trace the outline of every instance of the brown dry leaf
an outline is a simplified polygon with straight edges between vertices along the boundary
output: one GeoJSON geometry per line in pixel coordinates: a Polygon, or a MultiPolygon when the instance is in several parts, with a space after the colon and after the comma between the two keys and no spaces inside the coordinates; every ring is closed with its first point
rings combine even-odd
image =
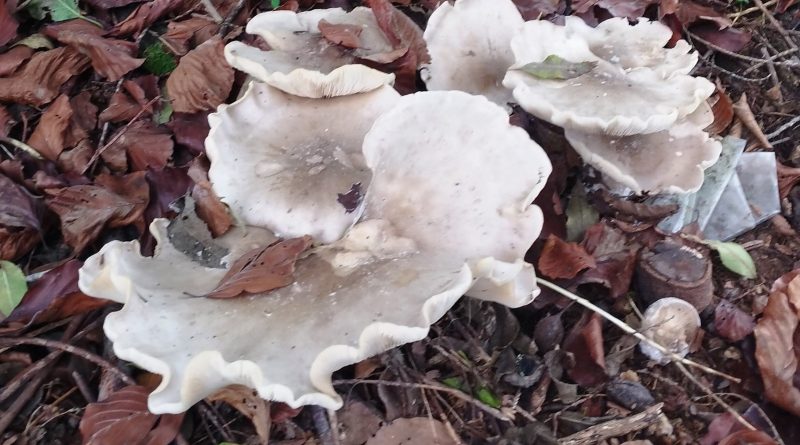
{"type": "Polygon", "coordinates": [[[607,377],[605,370],[605,356],[603,347],[602,318],[596,313],[585,312],[581,319],[568,334],[563,343],[563,349],[574,356],[575,365],[567,370],[570,377],[577,384],[585,387],[597,385],[606,381],[607,377]]]}
{"type": "Polygon", "coordinates": [[[144,172],[137,172],[121,177],[101,176],[97,178],[98,185],[80,185],[57,189],[47,189],[46,205],[59,216],[63,235],[66,243],[74,249],[75,253],[79,253],[91,242],[97,238],[104,227],[120,227],[131,224],[143,225],[141,219],[149,200],[149,191],[144,172]]]}
{"type": "Polygon", "coordinates": [[[712,108],[714,119],[713,123],[705,129],[710,135],[719,135],[732,123],[734,115],[733,103],[729,96],[723,90],[718,87],[716,96],[712,108]]]}
{"type": "Polygon", "coordinates": [[[65,140],[67,132],[73,112],[68,96],[61,95],[45,110],[40,119],[39,123],[27,143],[35,149],[44,157],[49,160],[56,160],[61,153],[66,147],[65,140]]]}
{"type": "Polygon", "coordinates": [[[795,346],[795,340],[800,319],[800,270],[796,270],[778,279],[774,284],[767,304],[755,328],[756,349],[755,354],[763,381],[765,394],[768,400],[796,416],[800,416],[800,389],[795,384],[798,367],[798,356],[800,352],[795,346]]]}
{"type": "Polygon", "coordinates": [[[539,269],[542,274],[551,278],[558,279],[568,279],[573,278],[581,271],[588,268],[594,268],[596,265],[595,259],[585,251],[581,245],[564,241],[554,235],[550,235],[547,240],[541,253],[538,264],[539,269]]]}
{"type": "Polygon", "coordinates": [[[365,445],[414,445],[418,444],[433,445],[455,445],[458,443],[452,437],[446,425],[439,421],[428,417],[416,417],[414,418],[399,418],[384,426],[371,438],[367,441],[365,445]]]}
{"type": "Polygon", "coordinates": [[[734,342],[742,340],[753,332],[755,325],[754,318],[726,300],[722,300],[717,306],[715,310],[715,327],[717,332],[724,338],[734,342]]]}
{"type": "Polygon", "coordinates": [[[741,29],[730,27],[719,29],[717,24],[709,22],[698,22],[690,28],[690,32],[697,35],[702,39],[726,50],[732,52],[739,52],[752,40],[752,33],[741,29]]]}
{"type": "Polygon", "coordinates": [[[0,102],[13,102],[36,106],[41,106],[53,100],[59,93],[59,88],[73,76],[83,72],[89,65],[89,59],[70,48],[62,47],[47,51],[35,53],[23,68],[10,77],[0,78],[0,102]]]}
{"type": "Polygon", "coordinates": [[[268,445],[271,427],[270,408],[268,403],[258,395],[256,391],[250,388],[240,385],[231,385],[223,389],[208,397],[208,401],[222,401],[232,406],[250,420],[255,428],[261,444],[268,445]]]}
{"type": "Polygon", "coordinates": [[[13,16],[12,14],[13,10],[16,6],[16,1],[6,1],[0,0],[0,47],[6,44],[17,37],[17,31],[19,24],[13,16]]]}
{"type": "Polygon", "coordinates": [[[777,172],[779,188],[779,195],[781,199],[786,198],[791,191],[800,181],[800,168],[794,167],[790,167],[778,162],[777,165],[777,172]]]}
{"type": "Polygon", "coordinates": [[[121,86],[121,90],[114,93],[111,98],[107,107],[100,115],[100,120],[104,122],[126,122],[131,120],[145,108],[141,116],[147,116],[153,113],[153,109],[152,105],[148,105],[150,99],[158,95],[158,90],[147,92],[142,84],[150,83],[149,78],[155,76],[142,76],[132,80],[124,80],[121,86]]]}
{"type": "Polygon", "coordinates": [[[26,254],[39,244],[40,240],[40,235],[38,231],[31,229],[7,228],[0,226],[0,259],[13,261],[26,254]]]}
{"type": "Polygon", "coordinates": [[[70,104],[73,111],[68,133],[65,140],[67,147],[73,147],[89,136],[89,132],[95,128],[97,124],[97,117],[98,109],[91,101],[91,93],[88,91],[83,91],[70,99],[70,104]]]}
{"type": "Polygon", "coordinates": [[[116,81],[126,74],[142,65],[145,60],[133,57],[137,50],[136,43],[120,40],[104,38],[89,32],[81,32],[66,30],[55,33],[55,38],[61,42],[88,56],[91,60],[92,66],[98,74],[112,81],[116,81]]]}
{"type": "Polygon", "coordinates": [[[6,76],[10,75],[20,68],[24,62],[31,58],[34,53],[34,50],[24,45],[17,45],[0,54],[0,76],[6,76]]]}
{"type": "Polygon", "coordinates": [[[361,401],[349,398],[341,409],[337,413],[341,441],[341,445],[362,445],[373,436],[381,428],[382,420],[377,410],[373,407],[361,401]]]}
{"type": "Polygon", "coordinates": [[[782,13],[786,12],[788,8],[794,4],[798,0],[778,0],[776,7],[776,13],[782,14],[782,13]]]}
{"type": "Polygon", "coordinates": [[[94,152],[94,148],[91,142],[87,139],[79,142],[73,149],[63,151],[56,162],[62,171],[81,175],[86,169],[94,152]]]}
{"type": "Polygon", "coordinates": [[[311,246],[313,240],[309,235],[299,238],[294,238],[278,242],[269,246],[257,248],[247,252],[234,262],[229,270],[214,290],[204,296],[209,298],[224,299],[236,297],[244,293],[261,293],[289,285],[294,281],[293,274],[296,262],[300,254],[311,246]]]}
{"type": "Polygon", "coordinates": [[[332,24],[323,19],[319,21],[318,28],[323,37],[334,44],[353,49],[359,48],[361,44],[360,39],[360,35],[363,30],[359,27],[354,25],[338,24],[332,24]]]}
{"type": "Polygon", "coordinates": [[[748,103],[746,93],[743,93],[740,98],[733,107],[734,113],[748,130],[757,140],[761,144],[763,148],[772,149],[772,146],[763,132],[754,115],[748,103]]]}
{"type": "Polygon", "coordinates": [[[220,37],[216,36],[205,42],[181,58],[177,68],[172,72],[167,81],[167,88],[172,99],[173,108],[175,112],[191,113],[199,111],[212,110],[225,101],[230,93],[234,78],[234,70],[226,62],[223,54],[224,44],[220,37]]]}
{"type": "Polygon", "coordinates": [[[700,20],[709,21],[715,23],[718,29],[723,29],[731,26],[732,22],[723,14],[710,7],[701,5],[688,0],[680,0],[674,13],[682,25],[688,26],[700,20]]]}
{"type": "Polygon", "coordinates": [[[40,230],[40,224],[36,205],[34,200],[24,188],[17,184],[7,176],[0,174],[0,226],[10,227],[25,228],[40,230]]]}
{"type": "Polygon", "coordinates": [[[141,171],[150,167],[158,169],[165,167],[173,152],[173,142],[169,130],[163,127],[157,127],[151,120],[134,122],[129,126],[122,128],[109,139],[114,142],[109,144],[108,151],[122,151],[126,153],[132,171],[141,171]]]}
{"type": "Polygon", "coordinates": [[[209,112],[201,112],[192,114],[180,113],[174,113],[171,120],[167,125],[173,132],[176,142],[190,150],[193,154],[198,155],[204,152],[204,142],[210,130],[207,117],[209,112]]]}
{"type": "Polygon", "coordinates": [[[144,3],[136,8],[129,16],[109,31],[108,35],[116,37],[137,34],[157,21],[157,20],[182,4],[184,0],[156,0],[144,3]]]}
{"type": "Polygon", "coordinates": [[[168,23],[166,33],[161,36],[170,49],[175,51],[176,55],[183,56],[190,50],[190,46],[197,46],[210,39],[219,31],[219,25],[210,18],[202,16],[197,16],[181,21],[172,21],[168,23]]]}
{"type": "Polygon", "coordinates": [[[777,445],[777,442],[767,434],[761,431],[742,430],[734,433],[720,441],[717,445],[777,445]]]}
{"type": "Polygon", "coordinates": [[[188,174],[195,183],[190,194],[196,202],[196,211],[199,217],[208,225],[209,229],[214,237],[220,236],[229,230],[233,223],[232,218],[227,207],[219,198],[214,191],[208,178],[207,172],[209,167],[207,158],[204,156],[198,156],[189,167],[188,174]]]}
{"type": "Polygon", "coordinates": [[[565,10],[565,2],[562,0],[512,0],[521,14],[524,20],[535,20],[554,13],[565,10]]]}
{"type": "Polygon", "coordinates": [[[102,402],[91,403],[87,405],[80,423],[80,429],[84,445],[108,445],[129,444],[168,445],[178,435],[184,414],[176,414],[154,415],[147,410],[147,389],[141,386],[128,386],[115,392],[102,402]]]}
{"type": "Polygon", "coordinates": [[[647,8],[651,5],[660,3],[660,0],[599,0],[597,3],[598,6],[608,11],[613,17],[624,17],[630,19],[636,19],[643,16],[647,8]]]}
{"type": "Polygon", "coordinates": [[[14,121],[12,117],[4,106],[0,105],[0,137],[4,137],[8,136],[8,132],[13,125],[14,121]]]}
{"type": "Polygon", "coordinates": [[[89,4],[101,10],[105,10],[125,6],[133,3],[137,3],[142,0],[86,0],[89,4]]]}

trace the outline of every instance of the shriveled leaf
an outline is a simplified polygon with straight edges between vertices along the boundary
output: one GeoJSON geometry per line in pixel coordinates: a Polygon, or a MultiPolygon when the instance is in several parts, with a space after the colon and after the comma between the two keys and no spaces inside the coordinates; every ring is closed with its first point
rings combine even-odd
{"type": "Polygon", "coordinates": [[[559,11],[563,12],[565,8],[565,5],[563,1],[555,0],[512,0],[515,5],[520,12],[524,20],[535,20],[547,15],[555,13],[559,11]]]}
{"type": "Polygon", "coordinates": [[[14,102],[37,106],[41,106],[53,100],[59,93],[60,87],[71,77],[84,71],[89,65],[88,59],[74,50],[62,47],[47,51],[35,53],[23,68],[10,77],[0,79],[0,102],[14,102]]]}
{"type": "Polygon", "coordinates": [[[169,130],[164,127],[158,127],[150,121],[141,120],[135,122],[126,128],[117,131],[122,135],[116,138],[116,134],[110,138],[115,141],[109,146],[109,150],[125,150],[132,171],[140,171],[150,167],[158,169],[165,167],[173,151],[173,143],[169,130]]]}
{"type": "Polygon", "coordinates": [[[751,315],[746,313],[728,301],[722,300],[715,309],[715,326],[717,331],[722,337],[732,341],[740,341],[753,332],[755,323],[751,315]]]}
{"type": "Polygon", "coordinates": [[[99,116],[100,120],[104,122],[125,122],[129,121],[138,115],[143,116],[149,116],[153,111],[153,105],[149,102],[158,95],[157,84],[157,79],[151,79],[152,75],[148,75],[129,80],[123,80],[121,89],[113,94],[108,105],[99,116]]]}
{"type": "Polygon", "coordinates": [[[207,158],[204,156],[198,156],[191,164],[188,171],[188,175],[195,183],[191,191],[191,196],[197,203],[197,215],[206,222],[213,236],[217,237],[228,231],[234,222],[226,205],[222,202],[214,191],[208,178],[208,171],[209,167],[207,158]]]}
{"type": "Polygon", "coordinates": [[[184,55],[193,47],[203,43],[213,37],[219,31],[219,25],[210,18],[202,16],[197,16],[181,21],[172,21],[168,23],[166,33],[162,35],[162,39],[180,56],[184,55]]]}
{"type": "Polygon", "coordinates": [[[366,445],[410,445],[414,444],[437,445],[456,445],[457,443],[451,436],[446,426],[441,422],[432,418],[426,417],[416,417],[412,418],[399,418],[384,426],[371,438],[366,443],[366,445]]]}
{"type": "Polygon", "coordinates": [[[167,81],[167,85],[172,101],[173,109],[177,112],[193,113],[199,111],[212,110],[225,101],[230,93],[233,84],[234,70],[226,62],[223,54],[224,43],[218,36],[207,41],[181,58],[177,68],[172,72],[167,81]]]}
{"type": "Polygon", "coordinates": [[[132,56],[136,50],[136,44],[127,41],[105,38],[90,32],[83,32],[68,30],[56,32],[54,37],[61,42],[90,57],[92,66],[97,73],[111,81],[117,80],[126,74],[144,63],[144,59],[138,59],[132,56]]]}
{"type": "Polygon", "coordinates": [[[596,313],[591,314],[587,312],[568,334],[563,344],[564,350],[574,355],[575,365],[567,370],[568,375],[579,385],[587,387],[603,383],[607,378],[605,370],[605,355],[603,345],[602,318],[596,313]]]}
{"type": "Polygon", "coordinates": [[[204,297],[222,299],[232,298],[245,293],[261,293],[289,285],[294,281],[293,275],[295,264],[300,254],[310,247],[312,243],[312,237],[306,236],[282,241],[263,248],[257,248],[247,252],[234,263],[215,289],[204,297]]]}
{"type": "Polygon", "coordinates": [[[340,429],[341,445],[362,445],[373,436],[380,428],[383,422],[377,410],[371,406],[354,398],[349,398],[345,403],[342,409],[337,412],[337,417],[340,424],[340,429]]]}
{"type": "Polygon", "coordinates": [[[597,5],[610,13],[613,17],[623,17],[631,19],[636,19],[643,16],[648,6],[660,3],[660,0],[598,0],[597,5]]]}
{"type": "Polygon", "coordinates": [[[555,279],[566,279],[573,278],[580,272],[588,268],[592,268],[596,266],[595,259],[589,254],[584,249],[580,244],[566,242],[551,234],[547,240],[544,246],[538,262],[539,269],[542,274],[555,279]]]}
{"type": "Polygon", "coordinates": [[[323,19],[319,21],[318,28],[323,37],[334,44],[353,49],[361,47],[360,36],[362,29],[358,26],[343,24],[332,24],[323,19]]]}
{"type": "Polygon", "coordinates": [[[44,323],[57,320],[61,320],[74,315],[84,313],[107,305],[109,301],[88,297],[78,289],[78,271],[83,263],[79,260],[71,260],[48,271],[34,282],[19,304],[6,320],[23,323],[27,325],[35,323],[44,323]]]}
{"type": "Polygon", "coordinates": [[[800,168],[790,167],[778,162],[777,165],[777,171],[779,191],[779,195],[781,199],[786,198],[792,190],[800,181],[800,168]]]}
{"type": "Polygon", "coordinates": [[[731,271],[749,279],[753,279],[757,277],[756,266],[748,252],[739,244],[732,242],[725,242],[710,240],[706,243],[719,254],[722,264],[731,271]]]}
{"type": "Polygon", "coordinates": [[[251,421],[262,444],[267,444],[269,440],[271,424],[269,404],[259,396],[255,390],[241,385],[230,385],[207,398],[211,401],[222,401],[232,406],[251,421]]]}
{"type": "Polygon", "coordinates": [[[157,41],[146,47],[143,53],[145,60],[143,67],[148,71],[158,76],[162,76],[171,73],[178,65],[173,55],[169,52],[164,44],[160,41],[157,41]]]}
{"type": "Polygon", "coordinates": [[[184,414],[177,414],[154,415],[147,410],[147,398],[148,390],[141,386],[128,386],[113,393],[105,400],[87,405],[80,423],[80,429],[84,445],[106,445],[129,444],[166,445],[173,441],[179,432],[184,414]]]}
{"type": "Polygon", "coordinates": [[[27,284],[25,276],[20,268],[10,261],[0,260],[0,313],[5,314],[10,314],[13,310],[19,304],[27,290],[27,284]]]}
{"type": "Polygon", "coordinates": [[[541,62],[532,62],[524,65],[516,69],[524,72],[536,78],[550,80],[566,80],[575,78],[591,72],[597,66],[597,62],[570,62],[556,55],[549,55],[541,62]]]}

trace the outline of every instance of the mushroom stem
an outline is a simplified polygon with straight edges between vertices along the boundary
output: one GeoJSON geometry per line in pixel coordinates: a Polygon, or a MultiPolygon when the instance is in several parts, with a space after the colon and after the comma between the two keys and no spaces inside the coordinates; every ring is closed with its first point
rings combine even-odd
{"type": "Polygon", "coordinates": [[[583,298],[553,283],[538,277],[536,279],[537,283],[550,289],[595,312],[621,329],[641,341],[647,343],[658,350],[673,361],[702,370],[707,373],[721,377],[736,383],[740,383],[741,379],[732,376],[699,363],[681,357],[660,344],[646,337],[635,329],[611,314],[583,298]]]}

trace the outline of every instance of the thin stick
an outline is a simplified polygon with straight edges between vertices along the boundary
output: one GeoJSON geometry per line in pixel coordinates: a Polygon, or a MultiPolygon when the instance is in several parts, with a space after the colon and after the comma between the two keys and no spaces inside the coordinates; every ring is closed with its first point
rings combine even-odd
{"type": "Polygon", "coordinates": [[[800,115],[798,115],[774,131],[765,136],[767,139],[771,140],[778,136],[785,131],[796,125],[800,122],[800,115]]]}
{"type": "Polygon", "coordinates": [[[621,329],[625,332],[650,345],[674,361],[693,367],[697,368],[709,374],[715,375],[737,383],[742,381],[737,378],[713,369],[701,364],[687,359],[676,354],[660,344],[648,338],[621,320],[585,299],[555,284],[538,277],[536,279],[538,283],[560,294],[597,313],[607,320],[621,329]]]}
{"type": "Polygon", "coordinates": [[[717,403],[725,409],[739,422],[745,427],[752,431],[758,430],[745,419],[734,409],[704,384],[697,379],[682,363],[676,362],[674,364],[678,367],[687,378],[700,388],[717,403]]]}
{"type": "Polygon", "coordinates": [[[455,397],[474,405],[483,411],[504,422],[511,422],[512,420],[498,410],[485,404],[461,391],[444,386],[427,384],[400,382],[396,382],[384,380],[373,380],[352,379],[348,380],[339,380],[333,381],[333,385],[364,384],[382,385],[418,389],[428,389],[447,393],[455,397]]]}
{"type": "MultiPolygon", "coordinates": [[[[767,63],[767,60],[743,55],[733,52],[712,43],[692,33],[685,29],[686,33],[690,38],[690,40],[696,40],[702,43],[712,49],[723,54],[739,59],[757,63],[767,63]]],[[[800,63],[793,61],[771,61],[777,65],[784,65],[792,67],[800,66],[800,63]]]]}
{"type": "Polygon", "coordinates": [[[222,23],[224,19],[210,0],[201,0],[201,4],[202,3],[207,13],[213,18],[216,23],[222,23]]]}
{"type": "Polygon", "coordinates": [[[7,143],[21,150],[26,152],[36,159],[43,159],[42,155],[32,147],[19,140],[4,136],[0,136],[0,142],[7,143]]]}
{"type": "Polygon", "coordinates": [[[43,346],[52,349],[57,349],[75,355],[100,366],[118,375],[122,381],[130,385],[136,385],[135,381],[129,376],[117,368],[111,363],[97,355],[83,349],[78,348],[62,341],[34,338],[0,338],[0,345],[12,346],[27,345],[43,346]]]}

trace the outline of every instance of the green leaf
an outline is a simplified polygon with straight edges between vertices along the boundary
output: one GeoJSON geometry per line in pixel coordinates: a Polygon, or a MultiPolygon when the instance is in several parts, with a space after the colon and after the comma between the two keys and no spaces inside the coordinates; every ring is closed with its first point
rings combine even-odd
{"type": "Polygon", "coordinates": [[[280,5],[280,0],[271,0],[271,6],[273,9],[277,9],[280,5]]]}
{"type": "Polygon", "coordinates": [[[42,34],[36,33],[22,39],[15,43],[14,46],[23,45],[35,50],[38,49],[53,49],[54,47],[53,43],[46,37],[42,34]]]}
{"type": "Polygon", "coordinates": [[[597,66],[597,62],[569,62],[556,55],[549,55],[541,62],[531,62],[517,69],[537,78],[542,79],[548,79],[565,80],[575,78],[591,72],[597,66]]]}
{"type": "Polygon", "coordinates": [[[49,3],[48,9],[54,22],[63,21],[78,18],[83,18],[78,6],[77,0],[50,0],[46,3],[49,3]]]}
{"type": "Polygon", "coordinates": [[[485,404],[494,408],[501,408],[501,402],[487,387],[482,387],[477,390],[476,395],[479,400],[485,404]]]}
{"type": "Polygon", "coordinates": [[[757,277],[757,271],[753,259],[745,249],[739,244],[732,242],[726,242],[707,240],[706,242],[708,246],[717,251],[724,266],[730,270],[748,279],[753,279],[757,277]]]}
{"type": "Polygon", "coordinates": [[[442,383],[447,386],[456,389],[462,390],[463,388],[463,382],[461,378],[457,377],[451,377],[443,379],[442,378],[442,383]]]}
{"type": "Polygon", "coordinates": [[[155,117],[156,123],[160,125],[168,123],[173,113],[173,108],[170,101],[164,100],[162,104],[161,108],[155,117]]]}
{"type": "Polygon", "coordinates": [[[145,69],[158,76],[162,76],[170,73],[178,66],[174,56],[170,53],[162,42],[157,41],[144,49],[143,53],[145,60],[143,66],[145,69]]]}
{"type": "Polygon", "coordinates": [[[4,315],[8,316],[20,302],[27,290],[27,284],[24,273],[12,262],[0,260],[0,310],[4,315]]]}

